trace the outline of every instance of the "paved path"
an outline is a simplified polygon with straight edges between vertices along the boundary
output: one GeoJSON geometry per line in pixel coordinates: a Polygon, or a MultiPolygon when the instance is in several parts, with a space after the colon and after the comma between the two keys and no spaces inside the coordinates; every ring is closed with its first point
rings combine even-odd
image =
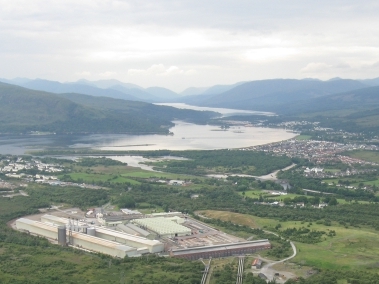
{"type": "MultiPolygon", "coordinates": [[[[269,279],[267,280],[271,280],[275,278],[275,273],[278,273],[287,277],[285,278],[292,278],[297,276],[289,272],[278,271],[273,268],[272,267],[277,264],[282,263],[289,260],[293,258],[297,255],[297,250],[295,244],[291,241],[290,240],[290,244],[293,250],[293,254],[291,256],[281,260],[277,261],[273,261],[259,257],[263,260],[268,264],[264,265],[260,271],[260,273],[263,273],[269,279]]],[[[273,232],[269,231],[264,231],[264,232],[279,236],[279,235],[273,232]]],[[[284,283],[286,280],[283,281],[277,280],[277,283],[284,283]]]]}
{"type": "Polygon", "coordinates": [[[257,177],[258,179],[265,180],[277,180],[277,175],[279,171],[285,171],[290,169],[296,166],[296,164],[293,164],[289,166],[279,170],[273,172],[267,175],[265,175],[257,177]]]}
{"type": "Polygon", "coordinates": [[[296,164],[293,164],[289,166],[282,169],[277,170],[271,173],[266,175],[258,176],[243,174],[211,174],[205,175],[208,177],[221,178],[225,179],[230,176],[243,177],[250,177],[255,178],[261,180],[278,180],[277,175],[279,171],[285,171],[292,168],[296,166],[296,164]]]}

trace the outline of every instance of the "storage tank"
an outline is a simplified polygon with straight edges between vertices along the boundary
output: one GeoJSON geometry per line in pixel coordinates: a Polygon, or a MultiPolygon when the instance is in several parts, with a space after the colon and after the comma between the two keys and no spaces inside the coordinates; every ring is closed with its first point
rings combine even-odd
{"type": "Polygon", "coordinates": [[[66,246],[66,226],[64,225],[60,225],[62,226],[58,226],[58,244],[63,245],[61,246],[66,246]]]}
{"type": "Polygon", "coordinates": [[[96,229],[94,227],[90,227],[88,228],[87,229],[87,234],[92,236],[96,236],[96,229]]]}

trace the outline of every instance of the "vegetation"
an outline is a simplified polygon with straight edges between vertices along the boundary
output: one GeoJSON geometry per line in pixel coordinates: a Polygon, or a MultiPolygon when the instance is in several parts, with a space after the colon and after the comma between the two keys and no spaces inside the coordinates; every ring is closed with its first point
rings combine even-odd
{"type": "MultiPolygon", "coordinates": [[[[157,170],[165,171],[175,173],[183,173],[197,175],[204,175],[204,173],[240,173],[252,175],[261,175],[268,174],[278,169],[291,165],[292,161],[288,157],[282,156],[280,157],[260,152],[233,150],[217,150],[215,151],[183,151],[179,152],[171,151],[165,151],[166,155],[178,156],[186,158],[189,160],[170,160],[161,166],[156,166],[157,170]]],[[[163,153],[160,150],[155,152],[143,152],[144,155],[148,157],[163,153]]]]}
{"type": "Polygon", "coordinates": [[[63,98],[55,94],[32,90],[0,82],[0,133],[23,133],[34,131],[57,133],[155,133],[168,134],[168,126],[173,126],[172,119],[193,119],[199,122],[204,122],[215,114],[211,112],[200,112],[189,110],[185,110],[139,102],[134,102],[109,98],[97,97],[75,94],[68,95],[63,98]]]}
{"type": "Polygon", "coordinates": [[[342,154],[349,156],[353,158],[361,159],[366,161],[375,163],[379,163],[379,153],[376,151],[358,150],[354,150],[356,151],[349,151],[342,154]]]}

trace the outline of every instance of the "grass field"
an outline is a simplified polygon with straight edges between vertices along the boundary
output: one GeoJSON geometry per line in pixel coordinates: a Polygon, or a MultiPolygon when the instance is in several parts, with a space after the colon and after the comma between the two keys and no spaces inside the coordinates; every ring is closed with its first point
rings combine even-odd
{"type": "MultiPolygon", "coordinates": [[[[250,191],[245,191],[245,195],[246,197],[255,198],[259,198],[260,195],[265,195],[269,194],[268,191],[264,190],[248,190],[250,191]]],[[[242,192],[237,192],[241,195],[242,195],[242,192]]]]}
{"type": "MultiPolygon", "coordinates": [[[[335,230],[337,235],[332,238],[328,237],[322,242],[315,244],[305,244],[297,242],[295,243],[298,249],[298,254],[292,261],[301,265],[312,266],[320,268],[335,269],[371,269],[374,271],[379,271],[378,259],[379,249],[379,234],[374,230],[362,228],[346,228],[333,223],[332,226],[325,226],[321,224],[317,224],[313,223],[309,228],[322,231],[335,230]]],[[[217,211],[207,210],[200,212],[207,217],[220,219],[226,221],[231,221],[238,224],[250,226],[256,228],[261,228],[265,227],[269,229],[280,223],[276,220],[256,217],[249,215],[235,213],[223,211],[217,211]]],[[[282,229],[297,227],[298,228],[307,225],[307,223],[301,224],[301,222],[288,221],[290,222],[281,222],[282,229]]]]}
{"type": "Polygon", "coordinates": [[[379,163],[379,152],[377,151],[358,150],[354,151],[349,151],[344,153],[344,154],[353,158],[361,159],[370,162],[379,163]]]}
{"type": "MultiPolygon", "coordinates": [[[[264,190],[250,190],[252,191],[247,191],[245,192],[245,196],[251,198],[259,198],[259,194],[260,195],[264,196],[264,198],[269,198],[270,200],[283,201],[283,199],[288,197],[293,199],[294,197],[303,196],[305,195],[296,194],[278,195],[274,195],[270,196],[269,192],[268,192],[264,190]]],[[[344,199],[338,198],[337,197],[337,202],[340,204],[345,204],[350,203],[344,199]]],[[[362,204],[366,204],[370,202],[366,201],[358,201],[358,203],[362,204]]],[[[237,192],[242,196],[243,196],[242,192],[237,192]]],[[[308,196],[308,198],[311,198],[311,196],[308,196]]]]}
{"type": "Polygon", "coordinates": [[[363,183],[365,185],[374,185],[379,186],[379,179],[371,180],[369,181],[364,179],[354,178],[342,177],[340,178],[332,179],[328,179],[322,180],[326,183],[333,183],[337,185],[339,180],[346,181],[350,181],[352,186],[357,186],[360,184],[358,183],[363,183]]]}

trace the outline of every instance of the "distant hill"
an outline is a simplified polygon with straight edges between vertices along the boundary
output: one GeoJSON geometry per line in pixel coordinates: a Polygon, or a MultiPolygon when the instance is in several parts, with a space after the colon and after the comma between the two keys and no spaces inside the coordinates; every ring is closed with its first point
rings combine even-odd
{"type": "Polygon", "coordinates": [[[379,86],[375,86],[331,95],[293,103],[289,103],[281,108],[278,113],[284,116],[291,117],[299,117],[303,119],[310,119],[314,121],[320,121],[322,125],[336,129],[342,129],[353,132],[358,132],[379,133],[379,86]]]}
{"type": "Polygon", "coordinates": [[[228,85],[216,85],[211,87],[199,88],[192,87],[188,88],[179,94],[183,97],[178,99],[178,102],[188,103],[199,100],[203,99],[205,98],[201,96],[208,96],[222,93],[227,91],[235,87],[244,83],[245,82],[239,82],[234,84],[228,85]],[[197,98],[194,96],[198,96],[197,98]]]}
{"type": "Polygon", "coordinates": [[[54,93],[78,93],[90,95],[95,96],[103,96],[122,99],[129,100],[139,100],[135,97],[126,93],[111,89],[103,89],[96,87],[88,85],[75,83],[62,83],[55,81],[44,80],[40,79],[35,79],[37,80],[30,81],[26,83],[21,85],[22,86],[29,89],[44,91],[54,93]]]}
{"type": "Polygon", "coordinates": [[[162,100],[170,100],[179,98],[181,96],[176,93],[166,88],[158,87],[148,87],[150,88],[146,88],[145,91],[161,99],[162,100]]]}
{"type": "Polygon", "coordinates": [[[194,87],[190,87],[186,89],[179,94],[182,96],[192,96],[199,95],[206,91],[209,87],[204,87],[200,88],[194,87]]]}
{"type": "Polygon", "coordinates": [[[282,79],[274,79],[272,80],[265,80],[243,83],[227,91],[217,95],[205,97],[199,96],[192,99],[192,103],[201,106],[220,107],[224,107],[240,109],[270,111],[277,110],[280,106],[290,102],[295,102],[328,95],[341,92],[367,87],[367,85],[357,81],[344,79],[328,81],[306,80],[282,79]]]}
{"type": "Polygon", "coordinates": [[[366,110],[378,107],[379,109],[379,86],[371,87],[339,93],[321,97],[309,99],[310,100],[294,102],[284,105],[278,112],[282,114],[290,114],[292,115],[306,113],[313,113],[330,111],[332,110],[342,112],[340,111],[349,110],[358,111],[362,109],[366,110]]]}
{"type": "Polygon", "coordinates": [[[122,85],[115,85],[109,88],[112,89],[122,92],[126,94],[129,94],[137,98],[138,98],[139,101],[155,103],[153,102],[161,102],[161,100],[160,98],[155,96],[148,92],[143,89],[137,88],[127,88],[122,85]]]}
{"type": "Polygon", "coordinates": [[[176,109],[171,107],[159,106],[141,102],[128,101],[124,100],[69,93],[70,94],[56,94],[29,89],[0,82],[0,133],[23,133],[31,131],[44,131],[60,133],[149,133],[166,133],[173,119],[183,119],[205,121],[215,114],[210,112],[200,112],[176,109]]]}
{"type": "Polygon", "coordinates": [[[201,95],[205,95],[220,94],[228,91],[236,87],[245,83],[247,82],[237,82],[237,83],[229,85],[216,85],[209,88],[205,91],[201,93],[201,95]]]}
{"type": "Polygon", "coordinates": [[[361,82],[369,86],[379,86],[379,78],[373,78],[375,79],[370,79],[358,80],[361,82]]]}
{"type": "Polygon", "coordinates": [[[118,80],[112,79],[107,80],[103,80],[91,81],[83,79],[81,79],[77,81],[77,83],[82,84],[84,84],[97,87],[99,88],[106,89],[110,88],[114,86],[119,85],[127,89],[138,89],[142,90],[145,89],[135,84],[129,83],[125,83],[118,80]]]}
{"type": "Polygon", "coordinates": [[[62,82],[39,79],[32,80],[23,78],[17,78],[10,80],[4,79],[0,79],[1,82],[17,85],[30,89],[44,91],[58,94],[65,93],[77,93],[95,96],[101,96],[127,100],[141,101],[153,103],[156,102],[163,102],[174,101],[181,96],[169,89],[158,87],[152,87],[145,89],[137,85],[129,83],[124,83],[120,81],[112,79],[113,80],[105,80],[91,81],[83,79],[79,80],[76,82],[72,82],[60,83],[62,82]]]}

